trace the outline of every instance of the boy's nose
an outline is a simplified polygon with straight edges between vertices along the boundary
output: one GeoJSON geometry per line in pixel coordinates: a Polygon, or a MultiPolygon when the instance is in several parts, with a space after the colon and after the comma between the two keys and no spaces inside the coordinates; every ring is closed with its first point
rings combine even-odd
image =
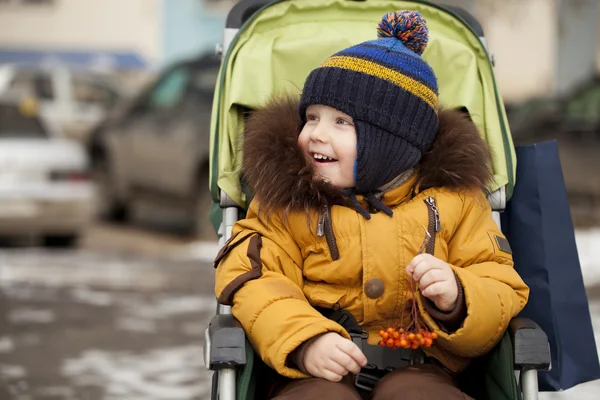
{"type": "Polygon", "coordinates": [[[327,133],[327,130],[323,123],[319,123],[314,128],[312,132],[311,133],[311,140],[325,143],[327,142],[329,137],[327,133]]]}

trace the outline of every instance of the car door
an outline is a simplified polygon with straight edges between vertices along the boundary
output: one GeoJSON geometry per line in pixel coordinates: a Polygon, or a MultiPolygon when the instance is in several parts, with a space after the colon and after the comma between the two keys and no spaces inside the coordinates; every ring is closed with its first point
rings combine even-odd
{"type": "Polygon", "coordinates": [[[172,186],[169,182],[174,173],[170,170],[169,161],[173,157],[168,153],[173,151],[173,135],[177,128],[178,117],[182,111],[181,107],[190,77],[190,69],[188,65],[180,64],[168,70],[148,93],[146,105],[130,124],[128,135],[130,135],[132,143],[132,157],[129,174],[134,188],[145,191],[168,193],[172,191],[172,186]]]}
{"type": "Polygon", "coordinates": [[[157,178],[169,193],[180,198],[188,198],[195,193],[199,170],[208,157],[210,121],[211,111],[214,89],[218,72],[218,63],[198,63],[190,67],[190,78],[183,98],[177,111],[162,132],[163,144],[160,160],[162,164],[157,178]]]}
{"type": "Polygon", "coordinates": [[[59,100],[60,96],[60,79],[58,79],[48,71],[42,70],[32,70],[24,68],[20,69],[16,69],[9,85],[8,89],[16,93],[27,96],[33,96],[37,101],[39,105],[39,113],[42,119],[64,130],[63,123],[65,112],[63,105],[59,100]]]}
{"type": "Polygon", "coordinates": [[[90,130],[104,119],[107,113],[116,103],[118,98],[118,94],[100,80],[94,79],[93,75],[89,75],[73,73],[71,81],[72,90],[70,92],[69,107],[73,112],[71,121],[73,137],[84,142],[86,141],[90,130]]]}
{"type": "Polygon", "coordinates": [[[590,145],[597,144],[599,138],[600,128],[600,83],[596,83],[588,86],[578,93],[565,101],[565,105],[561,123],[561,128],[570,138],[590,145]]]}

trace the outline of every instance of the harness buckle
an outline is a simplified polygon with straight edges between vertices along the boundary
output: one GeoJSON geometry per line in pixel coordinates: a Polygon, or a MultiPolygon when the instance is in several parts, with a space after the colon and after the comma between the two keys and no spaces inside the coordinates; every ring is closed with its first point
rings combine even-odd
{"type": "Polygon", "coordinates": [[[364,367],[359,374],[357,374],[355,378],[355,385],[357,388],[362,389],[366,391],[371,392],[380,379],[380,376],[365,371],[364,367]]]}

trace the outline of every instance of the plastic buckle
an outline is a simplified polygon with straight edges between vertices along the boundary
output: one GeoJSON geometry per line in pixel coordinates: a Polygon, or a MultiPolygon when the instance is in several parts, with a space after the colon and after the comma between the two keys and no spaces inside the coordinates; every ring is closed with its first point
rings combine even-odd
{"type": "Polygon", "coordinates": [[[380,377],[376,375],[369,374],[361,371],[360,373],[356,375],[355,380],[355,386],[366,391],[371,392],[380,379],[380,377]]]}

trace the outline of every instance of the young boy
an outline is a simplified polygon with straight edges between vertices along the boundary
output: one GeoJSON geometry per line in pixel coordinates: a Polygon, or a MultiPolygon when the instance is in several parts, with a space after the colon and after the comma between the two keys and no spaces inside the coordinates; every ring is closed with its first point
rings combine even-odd
{"type": "Polygon", "coordinates": [[[465,395],[455,385],[454,374],[464,369],[472,358],[485,354],[500,340],[510,321],[526,304],[529,290],[514,270],[509,247],[493,219],[484,191],[491,178],[489,150],[473,123],[459,112],[439,110],[436,76],[421,56],[427,42],[427,26],[418,12],[400,11],[384,15],[378,30],[379,39],[358,44],[334,54],[308,76],[299,102],[286,98],[272,100],[264,109],[256,111],[246,125],[244,152],[244,177],[255,195],[246,218],[235,225],[231,238],[217,257],[216,295],[221,303],[230,305],[260,357],[279,375],[276,399],[360,399],[365,393],[354,386],[353,377],[366,367],[382,379],[373,385],[373,399],[465,399],[465,395]],[[409,326],[413,301],[411,282],[419,289],[415,297],[421,318],[437,338],[431,347],[424,347],[425,358],[414,357],[420,350],[398,350],[376,347],[382,330],[409,326]],[[349,312],[368,338],[352,341],[347,329],[318,311],[315,307],[349,312]],[[430,238],[426,243],[426,253],[420,254],[427,229],[430,238]]]}

